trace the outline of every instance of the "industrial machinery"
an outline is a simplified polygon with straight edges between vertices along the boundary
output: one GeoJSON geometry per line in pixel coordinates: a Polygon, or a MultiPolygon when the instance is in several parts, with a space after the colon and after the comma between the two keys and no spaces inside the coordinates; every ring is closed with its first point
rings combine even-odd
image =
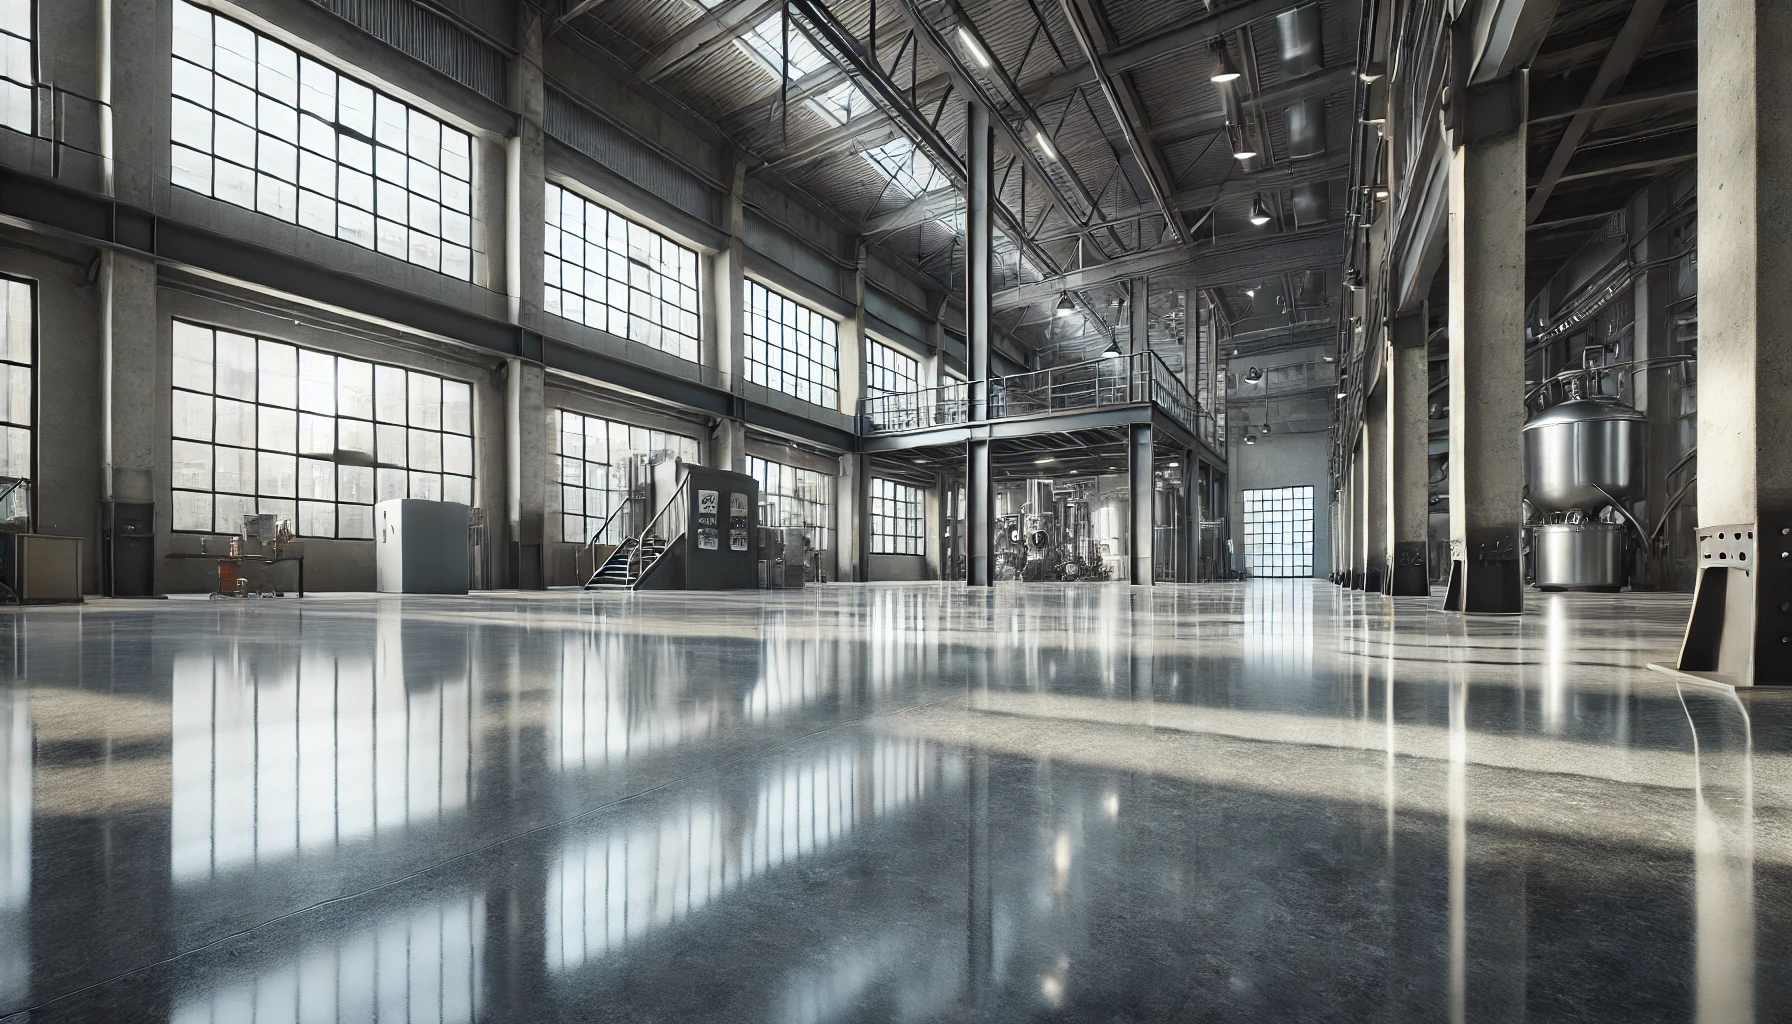
{"type": "Polygon", "coordinates": [[[1643,495],[1648,421],[1638,410],[1613,398],[1575,396],[1534,416],[1523,428],[1527,520],[1536,586],[1542,590],[1618,591],[1627,582],[1627,544],[1645,536],[1631,512],[1631,504],[1643,495]]]}

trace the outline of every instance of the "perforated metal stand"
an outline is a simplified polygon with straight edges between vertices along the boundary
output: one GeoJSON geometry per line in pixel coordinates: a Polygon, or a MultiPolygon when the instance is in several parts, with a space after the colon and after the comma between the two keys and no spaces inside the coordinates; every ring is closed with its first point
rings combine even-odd
{"type": "Polygon", "coordinates": [[[1653,664],[1651,668],[1704,681],[1739,686],[1792,686],[1792,511],[1763,515],[1761,522],[1699,528],[1699,568],[1693,604],[1678,661],[1671,665],[1653,664]]]}
{"type": "Polygon", "coordinates": [[[1523,612],[1523,582],[1516,537],[1504,528],[1470,530],[1466,539],[1452,542],[1453,561],[1444,606],[1446,611],[1487,614],[1514,614],[1523,612]]]}

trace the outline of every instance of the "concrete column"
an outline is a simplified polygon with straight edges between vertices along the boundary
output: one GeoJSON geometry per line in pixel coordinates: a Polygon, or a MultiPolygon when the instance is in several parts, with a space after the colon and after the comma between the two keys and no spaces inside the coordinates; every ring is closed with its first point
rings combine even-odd
{"type": "Polygon", "coordinates": [[[1369,557],[1369,439],[1365,431],[1357,440],[1357,449],[1351,458],[1351,469],[1349,473],[1349,495],[1351,502],[1349,513],[1349,589],[1361,591],[1364,580],[1362,568],[1369,557]]]}
{"type": "Polygon", "coordinates": [[[1784,58],[1792,44],[1792,6],[1778,0],[1702,0],[1697,11],[1700,66],[1698,148],[1713,158],[1699,160],[1700,353],[1698,508],[1700,560],[1696,595],[1677,667],[1738,685],[1792,684],[1792,460],[1785,454],[1792,449],[1792,344],[1784,330],[1792,318],[1792,269],[1783,240],[1792,232],[1792,209],[1783,199],[1792,189],[1792,120],[1783,115],[1784,98],[1792,88],[1792,66],[1784,58]]]}
{"type": "Polygon", "coordinates": [[[156,181],[166,182],[169,147],[171,68],[168,56],[172,47],[172,0],[98,0],[96,12],[96,98],[100,103],[99,143],[101,150],[102,187],[115,198],[146,207],[154,206],[156,181]]]}
{"type": "Polygon", "coordinates": [[[545,163],[542,121],[543,93],[542,55],[543,35],[540,9],[528,4],[517,4],[517,52],[509,64],[510,98],[517,111],[516,132],[506,141],[505,287],[511,321],[533,331],[541,328],[545,250],[545,163]]]}
{"type": "Polygon", "coordinates": [[[1396,321],[1384,382],[1388,450],[1386,480],[1387,508],[1385,550],[1389,558],[1385,592],[1392,596],[1426,596],[1429,592],[1427,561],[1428,519],[1428,371],[1424,316],[1422,311],[1413,317],[1417,322],[1396,321]]]}
{"type": "Polygon", "coordinates": [[[725,199],[724,223],[728,232],[727,244],[710,259],[709,293],[711,314],[707,319],[713,326],[704,355],[704,364],[715,371],[717,384],[735,395],[744,393],[745,371],[745,293],[744,198],[746,162],[738,157],[733,164],[731,191],[725,199]]]}
{"type": "Polygon", "coordinates": [[[1526,167],[1525,128],[1475,141],[1453,140],[1448,183],[1450,500],[1452,571],[1446,610],[1514,614],[1524,608],[1519,548],[1522,481],[1521,429],[1524,421],[1524,304],[1526,167]]]}
{"type": "Polygon", "coordinates": [[[742,473],[746,473],[745,426],[743,421],[725,416],[717,421],[711,432],[708,464],[715,468],[742,473]]]}
{"type": "Polygon", "coordinates": [[[1366,459],[1365,514],[1365,552],[1363,560],[1364,591],[1382,593],[1388,557],[1388,496],[1387,491],[1388,465],[1388,417],[1386,403],[1387,386],[1382,382],[1370,393],[1365,403],[1364,443],[1366,459]]]}
{"type": "Polygon", "coordinates": [[[158,343],[157,267],[153,261],[113,250],[102,251],[100,286],[105,429],[102,438],[105,465],[102,477],[105,501],[152,502],[158,498],[153,471],[163,444],[156,414],[164,400],[157,388],[161,360],[158,343]]]}
{"type": "MultiPolygon", "coordinates": [[[[969,381],[969,418],[975,423],[987,419],[988,382],[990,377],[992,274],[993,133],[987,110],[975,102],[967,105],[967,164],[969,175],[966,202],[966,256],[967,374],[969,381]]],[[[966,531],[967,584],[971,586],[993,585],[993,493],[991,440],[974,436],[967,444],[966,531]]]]}
{"type": "Polygon", "coordinates": [[[834,579],[844,582],[864,582],[864,556],[869,528],[868,515],[866,457],[858,455],[845,455],[840,458],[840,473],[835,479],[834,503],[835,507],[836,543],[834,579]]]}
{"type": "MultiPolygon", "coordinates": [[[[1644,494],[1636,514],[1651,530],[1665,513],[1671,495],[1667,489],[1668,475],[1682,451],[1675,435],[1678,422],[1678,374],[1657,366],[1635,377],[1631,399],[1646,416],[1649,434],[1644,494]]],[[[1656,359],[1675,354],[1671,313],[1665,305],[1670,299],[1675,265],[1652,266],[1636,275],[1633,284],[1634,325],[1631,358],[1656,359]]],[[[1643,193],[1632,206],[1633,223],[1649,224],[1673,202],[1666,182],[1658,182],[1643,193]]],[[[1631,585],[1667,589],[1676,587],[1650,552],[1639,550],[1631,585]]],[[[1635,240],[1634,259],[1646,263],[1672,254],[1673,250],[1664,230],[1635,240]]]]}
{"type": "Polygon", "coordinates": [[[839,389],[839,410],[851,416],[859,412],[859,402],[865,395],[865,369],[868,347],[864,293],[866,250],[862,241],[858,246],[858,268],[855,272],[852,284],[854,303],[853,315],[839,324],[838,335],[839,389]]]}
{"type": "Polygon", "coordinates": [[[1130,582],[1134,585],[1154,585],[1155,492],[1154,485],[1154,439],[1152,425],[1135,423],[1130,426],[1128,450],[1129,460],[1130,543],[1131,555],[1130,582]]]}
{"type": "Polygon", "coordinates": [[[549,454],[543,366],[539,363],[513,358],[506,360],[505,375],[507,522],[510,585],[520,589],[544,589],[546,580],[543,542],[549,454]]]}
{"type": "Polygon", "coordinates": [[[924,526],[925,530],[924,557],[927,579],[937,581],[944,578],[945,548],[944,490],[937,476],[934,482],[924,489],[924,526]]]}

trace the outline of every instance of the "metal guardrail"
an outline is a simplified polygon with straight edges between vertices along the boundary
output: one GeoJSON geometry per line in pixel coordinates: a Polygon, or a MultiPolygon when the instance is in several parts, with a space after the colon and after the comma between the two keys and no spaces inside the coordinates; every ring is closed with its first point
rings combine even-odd
{"type": "MultiPolygon", "coordinates": [[[[1156,353],[1139,353],[1118,357],[1106,357],[1030,372],[993,378],[989,381],[988,418],[1002,419],[1151,403],[1216,450],[1224,446],[1224,436],[1212,413],[1203,409],[1179,378],[1156,353]]],[[[970,422],[968,384],[957,383],[908,392],[862,398],[859,409],[861,430],[868,435],[964,424],[970,422]]]]}

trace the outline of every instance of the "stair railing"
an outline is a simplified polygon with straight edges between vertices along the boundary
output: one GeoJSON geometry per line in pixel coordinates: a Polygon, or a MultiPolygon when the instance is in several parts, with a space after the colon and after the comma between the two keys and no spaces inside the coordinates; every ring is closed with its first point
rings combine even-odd
{"type": "MultiPolygon", "coordinates": [[[[636,555],[640,552],[645,545],[647,537],[664,514],[675,505],[688,488],[689,476],[679,483],[672,494],[636,536],[637,540],[636,555]]],[[[671,549],[672,543],[678,538],[668,538],[665,546],[652,561],[636,572],[635,567],[640,560],[632,555],[627,563],[626,584],[631,590],[671,549]]]]}

